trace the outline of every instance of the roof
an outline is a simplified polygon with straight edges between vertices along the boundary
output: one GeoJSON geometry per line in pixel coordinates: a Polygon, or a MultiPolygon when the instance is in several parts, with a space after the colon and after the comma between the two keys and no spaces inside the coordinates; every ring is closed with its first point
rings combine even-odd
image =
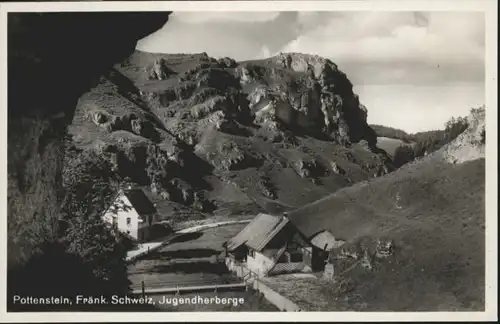
{"type": "MultiPolygon", "coordinates": [[[[349,187],[343,188],[333,193],[311,203],[294,210],[288,212],[288,217],[295,227],[305,236],[310,238],[321,231],[328,230],[336,237],[352,237],[357,235],[361,232],[360,228],[372,224],[373,220],[378,212],[373,206],[374,202],[368,203],[366,197],[371,194],[373,190],[367,182],[359,182],[349,187]]],[[[383,179],[382,177],[377,179],[383,179]]]]}
{"type": "Polygon", "coordinates": [[[138,188],[132,189],[123,189],[122,192],[128,199],[138,214],[151,214],[156,212],[156,208],[153,204],[145,194],[142,189],[138,188]]]}
{"type": "Polygon", "coordinates": [[[289,221],[287,217],[281,216],[276,216],[260,213],[241,231],[234,237],[227,242],[227,247],[228,251],[233,251],[244,244],[249,247],[257,251],[261,251],[274,236],[280,232],[289,221]]]}

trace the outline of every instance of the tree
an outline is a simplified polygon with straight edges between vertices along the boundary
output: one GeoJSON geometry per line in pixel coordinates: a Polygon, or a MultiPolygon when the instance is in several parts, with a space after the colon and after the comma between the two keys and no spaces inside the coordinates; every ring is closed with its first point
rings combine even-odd
{"type": "MultiPolygon", "coordinates": [[[[416,143],[414,146],[414,153],[415,157],[420,157],[424,155],[438,150],[455,139],[468,128],[469,125],[466,117],[461,117],[455,118],[453,117],[444,124],[445,128],[441,130],[422,132],[411,135],[411,139],[416,143]]],[[[475,111],[473,108],[471,112],[475,111]]]]}
{"type": "Polygon", "coordinates": [[[93,282],[86,287],[87,294],[96,296],[101,295],[124,294],[128,292],[129,283],[127,277],[127,272],[125,260],[126,254],[126,249],[125,245],[120,238],[115,236],[105,224],[95,215],[86,219],[79,217],[74,217],[69,221],[70,225],[65,234],[63,241],[67,247],[68,252],[79,257],[84,267],[93,273],[93,282]]]}
{"type": "Polygon", "coordinates": [[[125,260],[126,254],[126,247],[120,237],[115,235],[103,222],[101,218],[102,213],[109,207],[119,187],[120,180],[112,170],[111,162],[90,149],[82,152],[76,151],[72,154],[67,155],[63,172],[63,184],[65,191],[65,197],[62,208],[64,221],[66,225],[60,241],[66,246],[68,253],[78,256],[84,266],[92,272],[94,279],[94,285],[89,285],[88,293],[95,295],[117,294],[126,292],[128,288],[128,283],[125,260]]]}
{"type": "MultiPolygon", "coordinates": [[[[9,272],[8,296],[16,295],[40,297],[63,296],[73,298],[78,294],[95,296],[126,293],[129,285],[127,277],[125,258],[126,254],[126,247],[121,239],[113,234],[100,219],[100,215],[109,204],[118,186],[118,180],[111,170],[111,165],[103,156],[91,151],[80,151],[70,146],[67,150],[62,177],[64,190],[61,194],[63,201],[57,235],[49,240],[45,240],[40,246],[39,252],[34,254],[24,265],[9,272]]],[[[48,305],[22,305],[9,303],[8,308],[14,310],[37,310],[46,309],[48,305]]],[[[50,310],[76,310],[75,306],[56,305],[50,310]]]]}
{"type": "Polygon", "coordinates": [[[467,119],[465,118],[460,117],[458,118],[453,118],[445,124],[445,129],[443,138],[442,142],[442,146],[450,142],[456,138],[463,132],[467,129],[468,125],[467,119]]]}
{"type": "Polygon", "coordinates": [[[415,157],[414,151],[412,147],[408,145],[404,145],[397,147],[395,151],[393,161],[394,167],[398,168],[409,162],[414,161],[415,157]]]}
{"type": "Polygon", "coordinates": [[[111,196],[115,194],[119,186],[120,179],[112,169],[112,165],[106,157],[98,154],[92,150],[76,150],[68,152],[65,159],[62,178],[63,182],[64,194],[63,210],[67,213],[82,212],[88,214],[95,210],[102,211],[106,206],[111,196]]]}

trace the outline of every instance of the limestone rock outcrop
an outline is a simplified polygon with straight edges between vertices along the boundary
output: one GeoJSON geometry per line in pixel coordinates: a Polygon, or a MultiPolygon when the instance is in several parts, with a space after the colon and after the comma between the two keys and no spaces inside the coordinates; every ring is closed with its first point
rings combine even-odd
{"type": "Polygon", "coordinates": [[[249,95],[250,108],[259,123],[275,116],[281,122],[292,127],[298,127],[313,130],[319,130],[333,140],[343,144],[353,143],[364,139],[371,145],[376,144],[376,137],[368,131],[367,118],[367,109],[361,104],[357,95],[352,92],[352,85],[343,72],[330,60],[315,56],[297,53],[283,53],[275,57],[268,59],[267,63],[278,66],[270,69],[248,65],[241,68],[239,75],[241,84],[259,84],[249,95]],[[303,73],[303,77],[292,79],[275,77],[279,68],[303,73]],[[274,82],[262,82],[270,74],[274,82]]]}
{"type": "Polygon", "coordinates": [[[482,108],[473,109],[467,119],[468,128],[453,141],[443,148],[443,155],[446,160],[451,163],[461,163],[485,157],[486,132],[485,115],[485,110],[483,106],[482,108]]]}

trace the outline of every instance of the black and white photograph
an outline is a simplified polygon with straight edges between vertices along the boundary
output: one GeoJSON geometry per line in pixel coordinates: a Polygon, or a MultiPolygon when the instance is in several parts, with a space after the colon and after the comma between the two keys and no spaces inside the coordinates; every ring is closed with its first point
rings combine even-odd
{"type": "Polygon", "coordinates": [[[356,8],[348,8],[350,1],[281,1],[215,2],[165,1],[150,7],[136,2],[72,4],[35,5],[2,3],[2,102],[5,106],[5,201],[7,216],[2,224],[5,252],[4,318],[34,314],[44,316],[66,314],[66,321],[75,321],[97,312],[111,316],[124,312],[145,314],[169,321],[162,312],[187,314],[197,319],[222,321],[225,314],[238,321],[273,320],[292,312],[297,319],[335,319],[329,313],[352,315],[358,320],[371,313],[449,314],[478,314],[478,318],[495,320],[497,283],[496,136],[496,56],[489,41],[497,38],[496,1],[458,1],[464,8],[439,0],[427,8],[416,1],[398,1],[397,10],[391,9],[391,1],[356,1],[356,8]]]}

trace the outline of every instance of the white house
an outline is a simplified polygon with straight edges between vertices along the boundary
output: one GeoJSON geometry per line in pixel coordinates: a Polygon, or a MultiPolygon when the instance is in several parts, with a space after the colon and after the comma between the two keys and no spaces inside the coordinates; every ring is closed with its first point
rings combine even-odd
{"type": "Polygon", "coordinates": [[[105,212],[103,216],[103,220],[114,228],[138,241],[143,241],[148,239],[150,235],[152,226],[157,220],[157,211],[154,205],[145,194],[142,189],[129,187],[128,189],[121,189],[117,194],[110,206],[105,212]]]}

